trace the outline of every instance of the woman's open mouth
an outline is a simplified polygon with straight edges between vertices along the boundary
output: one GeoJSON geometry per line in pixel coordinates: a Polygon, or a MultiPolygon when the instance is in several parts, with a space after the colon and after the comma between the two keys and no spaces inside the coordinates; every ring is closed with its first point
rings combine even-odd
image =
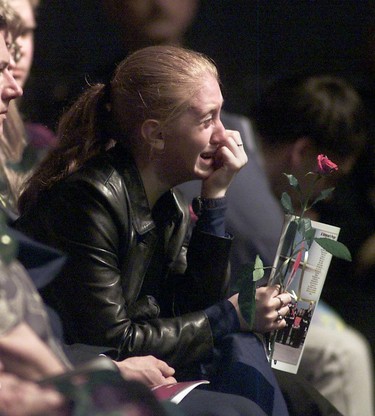
{"type": "Polygon", "coordinates": [[[200,157],[205,160],[215,159],[214,158],[214,156],[215,154],[211,152],[204,152],[200,154],[200,157]]]}

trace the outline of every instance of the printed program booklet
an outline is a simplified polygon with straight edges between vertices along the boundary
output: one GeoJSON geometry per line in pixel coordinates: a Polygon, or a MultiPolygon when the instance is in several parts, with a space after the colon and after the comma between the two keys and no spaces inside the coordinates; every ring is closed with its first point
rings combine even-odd
{"type": "Polygon", "coordinates": [[[152,390],[156,397],[160,400],[168,400],[174,403],[178,404],[185,397],[189,394],[191,390],[202,384],[209,384],[209,381],[205,380],[199,380],[195,381],[179,382],[176,383],[160,385],[153,387],[152,390]]]}
{"type": "MultiPolygon", "coordinates": [[[[277,283],[274,271],[285,261],[292,245],[297,246],[297,253],[293,259],[293,266],[285,272],[284,285],[290,293],[295,292],[297,300],[292,299],[290,306],[290,312],[285,318],[287,324],[285,328],[277,332],[271,366],[274,368],[292,373],[297,373],[300,362],[302,356],[309,327],[313,318],[316,307],[318,303],[330,264],[332,256],[315,241],[308,250],[298,250],[298,246],[301,236],[293,228],[292,219],[284,225],[274,263],[273,272],[270,277],[269,284],[277,283]]],[[[315,221],[311,221],[315,233],[314,238],[328,238],[334,240],[338,239],[340,228],[315,221]]]]}

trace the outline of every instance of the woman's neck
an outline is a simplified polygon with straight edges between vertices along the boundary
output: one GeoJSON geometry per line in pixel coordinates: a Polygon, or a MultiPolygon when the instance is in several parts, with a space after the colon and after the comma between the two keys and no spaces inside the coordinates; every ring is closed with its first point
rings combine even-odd
{"type": "Polygon", "coordinates": [[[138,166],[139,171],[143,184],[150,209],[152,209],[160,197],[172,187],[170,186],[159,179],[159,177],[155,171],[152,164],[139,168],[138,166]]]}

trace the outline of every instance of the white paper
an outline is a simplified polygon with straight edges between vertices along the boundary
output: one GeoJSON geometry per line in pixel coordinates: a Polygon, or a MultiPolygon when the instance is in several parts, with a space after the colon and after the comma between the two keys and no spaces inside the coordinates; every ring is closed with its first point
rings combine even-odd
{"type": "MultiPolygon", "coordinates": [[[[293,373],[297,373],[308,334],[308,329],[310,325],[323,288],[326,276],[331,262],[332,256],[314,240],[311,246],[306,252],[303,247],[297,245],[300,249],[294,258],[294,264],[298,263],[293,274],[289,270],[284,279],[284,284],[289,281],[288,292],[294,291],[297,296],[297,302],[293,302],[290,315],[286,317],[287,327],[283,330],[278,331],[278,334],[274,349],[271,366],[277,369],[293,373]],[[298,254],[300,254],[300,263],[298,260],[298,254]]],[[[337,240],[341,228],[318,222],[311,221],[312,226],[315,230],[314,238],[329,238],[333,240],[337,240]]],[[[286,223],[283,230],[274,264],[274,270],[278,267],[281,261],[285,260],[283,253],[288,245],[283,242],[288,239],[287,230],[288,223],[286,223]]],[[[274,279],[274,272],[270,278],[270,284],[276,283],[274,279]]],[[[297,235],[295,242],[302,237],[297,235]]]]}

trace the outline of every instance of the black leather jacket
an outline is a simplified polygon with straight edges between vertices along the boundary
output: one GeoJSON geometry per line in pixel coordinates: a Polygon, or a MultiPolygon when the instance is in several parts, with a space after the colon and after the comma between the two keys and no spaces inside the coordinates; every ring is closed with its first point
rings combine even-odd
{"type": "Polygon", "coordinates": [[[228,262],[231,240],[193,230],[188,249],[185,243],[190,220],[187,206],[175,191],[167,192],[150,212],[139,174],[133,162],[121,150],[114,148],[105,156],[92,161],[42,195],[34,209],[23,214],[16,224],[17,228],[36,239],[64,251],[69,255],[69,259],[61,274],[42,292],[45,301],[58,311],[62,319],[67,342],[120,347],[119,358],[134,355],[152,354],[165,360],[176,367],[209,357],[213,347],[212,334],[207,316],[202,310],[226,296],[229,283],[228,262]]]}

